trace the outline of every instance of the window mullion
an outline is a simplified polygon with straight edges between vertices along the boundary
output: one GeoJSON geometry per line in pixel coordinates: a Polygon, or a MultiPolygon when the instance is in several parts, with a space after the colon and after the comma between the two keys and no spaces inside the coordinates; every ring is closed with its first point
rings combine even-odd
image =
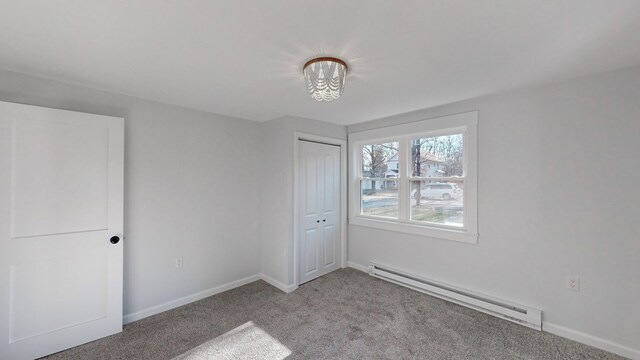
{"type": "Polygon", "coordinates": [[[406,137],[399,140],[399,156],[398,154],[399,166],[398,177],[400,178],[398,182],[399,187],[398,200],[399,220],[408,220],[409,208],[408,196],[409,194],[409,185],[406,180],[409,173],[409,166],[408,168],[409,161],[408,157],[409,141],[406,137]]]}

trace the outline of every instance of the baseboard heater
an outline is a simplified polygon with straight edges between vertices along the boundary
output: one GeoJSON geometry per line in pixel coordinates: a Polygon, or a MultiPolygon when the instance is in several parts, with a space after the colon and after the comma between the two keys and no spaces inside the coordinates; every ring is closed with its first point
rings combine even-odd
{"type": "Polygon", "coordinates": [[[464,306],[519,324],[541,331],[542,312],[539,310],[516,304],[503,300],[461,289],[435,281],[427,279],[382,265],[371,263],[369,266],[369,275],[388,281],[464,306]]]}

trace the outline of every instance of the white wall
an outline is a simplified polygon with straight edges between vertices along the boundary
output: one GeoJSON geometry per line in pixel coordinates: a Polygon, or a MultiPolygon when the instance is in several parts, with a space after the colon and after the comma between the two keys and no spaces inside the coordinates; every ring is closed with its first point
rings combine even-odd
{"type": "Polygon", "coordinates": [[[0,100],[115,116],[125,117],[125,238],[124,242],[125,266],[124,313],[129,314],[252,275],[260,273],[259,216],[259,202],[260,188],[255,179],[259,167],[261,123],[199,112],[8,72],[0,70],[0,100]],[[184,256],[184,267],[179,270],[174,267],[175,256],[184,256]]]}
{"type": "Polygon", "coordinates": [[[300,132],[346,140],[346,127],[319,121],[291,116],[287,116],[264,123],[262,128],[263,150],[260,155],[263,168],[260,184],[262,195],[260,213],[260,229],[262,249],[262,273],[278,282],[281,288],[295,288],[294,280],[293,225],[293,202],[294,160],[295,132],[300,132]]]}
{"type": "Polygon", "coordinates": [[[640,162],[640,66],[561,83],[486,97],[351,126],[348,133],[479,109],[479,237],[477,246],[350,225],[349,230],[349,260],[360,265],[375,261],[463,287],[543,309],[545,322],[577,331],[636,350],[640,349],[640,241],[640,162]],[[565,288],[566,275],[580,276],[581,292],[574,292],[565,288]]]}

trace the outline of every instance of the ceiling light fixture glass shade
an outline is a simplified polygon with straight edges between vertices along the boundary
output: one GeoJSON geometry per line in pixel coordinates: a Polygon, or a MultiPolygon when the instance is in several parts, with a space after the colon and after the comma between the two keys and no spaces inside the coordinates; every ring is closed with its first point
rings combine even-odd
{"type": "Polygon", "coordinates": [[[345,62],[339,59],[331,57],[322,57],[308,61],[304,66],[303,70],[307,85],[308,92],[312,98],[318,101],[332,101],[340,98],[344,90],[347,70],[347,66],[345,62]]]}

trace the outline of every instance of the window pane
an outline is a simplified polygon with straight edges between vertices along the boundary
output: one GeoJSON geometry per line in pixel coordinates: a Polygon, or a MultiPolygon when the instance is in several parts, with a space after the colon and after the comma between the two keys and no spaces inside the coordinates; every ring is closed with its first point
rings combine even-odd
{"type": "Polygon", "coordinates": [[[367,144],[362,146],[362,177],[379,178],[393,178],[398,177],[399,169],[399,158],[398,154],[399,144],[398,142],[387,142],[389,143],[373,144],[367,144]]]}
{"type": "Polygon", "coordinates": [[[450,181],[446,182],[430,181],[410,181],[410,212],[411,220],[416,221],[434,223],[452,226],[462,227],[464,215],[464,199],[463,180],[458,181],[450,181]]]}
{"type": "Polygon", "coordinates": [[[361,215],[367,215],[387,217],[397,219],[398,217],[398,199],[397,180],[390,180],[386,181],[376,180],[361,180],[361,215]]]}
{"type": "Polygon", "coordinates": [[[463,134],[454,134],[452,135],[413,139],[411,142],[411,172],[413,177],[446,177],[463,176],[463,156],[464,138],[463,134]]]}

